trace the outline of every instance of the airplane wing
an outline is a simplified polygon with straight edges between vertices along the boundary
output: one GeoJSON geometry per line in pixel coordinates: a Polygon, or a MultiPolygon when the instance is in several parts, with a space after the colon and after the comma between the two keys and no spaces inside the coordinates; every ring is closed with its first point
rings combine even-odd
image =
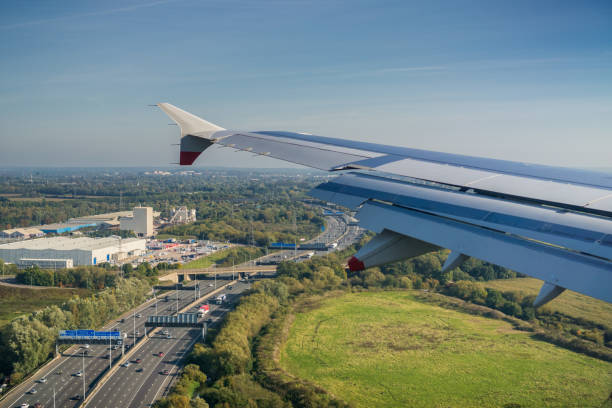
{"type": "Polygon", "coordinates": [[[159,107],[181,128],[180,165],[189,165],[209,146],[216,144],[340,174],[337,178],[316,187],[310,194],[317,198],[356,210],[360,226],[379,233],[348,262],[349,268],[354,271],[408,258],[443,248],[452,250],[442,270],[454,269],[471,256],[530,275],[545,282],[534,304],[538,307],[555,298],[567,288],[612,303],[612,174],[444,153],[281,131],[241,131],[224,129],[167,103],[159,103],[159,107]]]}

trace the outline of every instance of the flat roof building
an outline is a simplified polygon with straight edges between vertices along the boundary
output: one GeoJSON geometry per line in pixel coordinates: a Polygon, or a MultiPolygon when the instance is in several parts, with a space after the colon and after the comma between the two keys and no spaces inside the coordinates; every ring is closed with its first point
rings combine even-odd
{"type": "Polygon", "coordinates": [[[51,224],[39,226],[38,228],[45,233],[50,233],[59,234],[67,232],[71,232],[76,231],[82,228],[90,227],[94,227],[97,225],[94,223],[83,224],[67,223],[57,223],[55,224],[51,224]]]}
{"type": "Polygon", "coordinates": [[[18,264],[23,264],[29,262],[26,260],[72,260],[73,266],[84,265],[95,265],[99,263],[120,259],[126,255],[139,254],[146,250],[146,240],[135,238],[122,239],[118,237],[95,238],[83,237],[76,238],[60,237],[51,237],[16,242],[0,245],[0,258],[7,262],[18,264]]]}
{"type": "Polygon", "coordinates": [[[44,236],[44,232],[37,228],[29,227],[31,228],[17,228],[0,231],[0,239],[26,239],[44,236]]]}

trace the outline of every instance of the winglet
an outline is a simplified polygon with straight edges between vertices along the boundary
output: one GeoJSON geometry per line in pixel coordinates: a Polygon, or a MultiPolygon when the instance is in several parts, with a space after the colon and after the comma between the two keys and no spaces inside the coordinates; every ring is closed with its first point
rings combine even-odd
{"type": "Polygon", "coordinates": [[[212,133],[223,130],[225,129],[209,122],[205,120],[168,103],[159,103],[158,106],[181,128],[181,138],[187,135],[191,135],[209,138],[212,133]]]}
{"type": "Polygon", "coordinates": [[[214,143],[213,134],[217,132],[225,129],[209,122],[168,103],[159,103],[158,105],[180,128],[181,132],[180,155],[180,165],[191,165],[204,150],[214,143]]]}

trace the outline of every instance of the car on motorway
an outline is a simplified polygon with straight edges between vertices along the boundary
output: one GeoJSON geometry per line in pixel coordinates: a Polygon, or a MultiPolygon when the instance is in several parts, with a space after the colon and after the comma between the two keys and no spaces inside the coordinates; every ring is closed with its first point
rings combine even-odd
{"type": "Polygon", "coordinates": [[[169,375],[170,373],[171,372],[167,369],[164,369],[162,372],[163,375],[169,375]]]}
{"type": "Polygon", "coordinates": [[[82,373],[83,372],[79,371],[75,373],[74,376],[78,377],[82,377],[82,373]]]}
{"type": "Polygon", "coordinates": [[[162,357],[164,357],[165,354],[163,354],[165,353],[160,351],[157,355],[157,356],[162,357]]]}
{"type": "Polygon", "coordinates": [[[135,361],[133,362],[138,364],[142,362],[142,359],[138,358],[134,360],[135,361]]]}

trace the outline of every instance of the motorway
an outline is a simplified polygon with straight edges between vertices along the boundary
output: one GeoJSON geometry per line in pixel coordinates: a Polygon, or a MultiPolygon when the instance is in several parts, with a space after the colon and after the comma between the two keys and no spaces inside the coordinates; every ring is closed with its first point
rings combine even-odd
{"type": "MultiPolygon", "coordinates": [[[[160,331],[134,353],[129,360],[133,363],[128,367],[120,367],[86,404],[87,407],[97,408],[116,407],[148,407],[168,390],[181,365],[181,359],[190,351],[193,344],[196,340],[200,339],[201,329],[177,328],[168,328],[172,338],[168,339],[160,331]],[[141,363],[134,363],[136,359],[141,359],[141,363]],[[163,374],[163,370],[168,370],[169,374],[163,374]],[[158,356],[160,352],[164,353],[163,357],[158,356]]],[[[232,289],[223,291],[227,296],[227,302],[222,305],[217,305],[209,301],[210,311],[206,318],[211,318],[210,326],[216,324],[233,306],[238,300],[240,296],[251,285],[243,282],[237,282],[232,289]]],[[[189,311],[196,312],[197,306],[189,311]]]]}
{"type": "MultiPolygon", "coordinates": [[[[97,407],[148,407],[166,392],[178,372],[182,358],[201,334],[201,329],[172,328],[170,340],[158,334],[149,339],[130,357],[131,361],[141,358],[141,363],[133,363],[128,367],[119,367],[88,401],[86,406],[97,407]],[[169,369],[169,375],[161,374],[165,369],[169,369]],[[165,357],[154,356],[161,351],[165,357]]],[[[53,361],[0,402],[0,408],[18,407],[23,403],[32,404],[39,402],[45,407],[53,407],[55,390],[55,407],[77,407],[80,403],[79,399],[83,394],[83,379],[85,380],[86,396],[90,393],[96,379],[108,369],[109,363],[108,356],[111,352],[113,365],[121,358],[121,350],[110,350],[109,346],[91,344],[87,355],[83,355],[83,348],[72,347],[61,357],[53,361]],[[84,375],[80,377],[74,374],[84,369],[84,375]],[[34,382],[42,378],[48,379],[45,383],[34,382]],[[26,393],[32,389],[37,389],[35,394],[26,393]]],[[[125,342],[127,346],[132,346],[134,329],[138,333],[137,341],[144,337],[144,323],[147,316],[156,314],[163,315],[175,314],[177,310],[177,292],[173,291],[136,308],[121,320],[105,326],[105,330],[113,329],[129,333],[125,342]],[[141,318],[135,318],[135,314],[142,314],[141,318]]],[[[356,241],[363,234],[360,228],[348,225],[345,217],[327,217],[327,229],[316,239],[310,242],[338,242],[338,249],[342,249],[356,241]]],[[[219,321],[247,288],[248,283],[236,283],[231,291],[224,291],[228,296],[228,303],[220,306],[212,305],[209,315],[212,325],[219,321]]],[[[194,301],[194,291],[178,291],[178,310],[182,309],[194,301]]],[[[214,278],[200,281],[202,298],[215,289],[214,278]]],[[[314,252],[318,255],[324,255],[329,251],[284,251],[266,257],[301,255],[314,252]]],[[[232,278],[232,273],[218,275],[216,284],[220,286],[232,278]]]]}
{"type": "MultiPolygon", "coordinates": [[[[41,403],[44,407],[53,407],[53,393],[55,388],[55,407],[75,407],[81,402],[74,397],[83,395],[83,377],[85,381],[86,393],[92,387],[93,383],[109,366],[108,355],[112,354],[113,366],[121,356],[121,349],[115,350],[109,350],[109,346],[91,344],[87,354],[83,357],[83,349],[76,346],[71,347],[59,358],[54,361],[25,382],[14,395],[9,394],[0,403],[0,408],[17,407],[24,403],[32,405],[37,402],[41,403]],[[78,371],[83,371],[84,364],[84,375],[80,377],[75,375],[78,371]],[[47,382],[43,383],[36,382],[42,378],[46,378],[47,382]],[[33,389],[37,390],[35,394],[29,393],[33,389]]],[[[159,315],[165,315],[176,314],[176,291],[167,294],[160,296],[159,301],[154,300],[138,307],[128,315],[124,315],[124,323],[119,320],[104,327],[105,331],[111,329],[128,333],[128,337],[125,342],[126,347],[131,347],[134,342],[133,332],[135,327],[138,334],[136,339],[140,340],[144,335],[144,324],[147,316],[156,314],[156,302],[159,315]],[[172,300],[166,301],[162,300],[166,295],[172,300]],[[143,317],[134,318],[139,312],[143,317]]],[[[194,291],[178,291],[178,304],[179,310],[194,301],[194,291]]],[[[201,297],[216,289],[201,281],[201,297]]],[[[221,285],[225,281],[218,279],[217,284],[221,285]]]]}

